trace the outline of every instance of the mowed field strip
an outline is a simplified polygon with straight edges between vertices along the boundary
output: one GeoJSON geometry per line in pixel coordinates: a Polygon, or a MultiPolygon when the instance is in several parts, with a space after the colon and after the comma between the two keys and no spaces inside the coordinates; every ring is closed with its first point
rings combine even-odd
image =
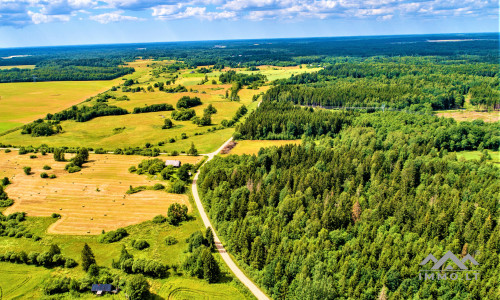
{"type": "Polygon", "coordinates": [[[0,133],[7,130],[30,122],[36,119],[45,117],[47,113],[55,113],[79,103],[92,96],[105,91],[122,80],[119,79],[104,81],[70,81],[36,82],[0,83],[0,133]]]}
{"type": "Polygon", "coordinates": [[[261,148],[266,148],[276,146],[278,147],[289,144],[300,145],[302,140],[242,140],[237,142],[236,146],[227,154],[243,155],[244,154],[253,155],[254,153],[256,156],[261,148]]]}
{"type": "MultiPolygon", "coordinates": [[[[136,165],[148,157],[141,156],[103,155],[91,154],[88,162],[80,172],[70,174],[64,170],[65,162],[55,162],[51,154],[44,156],[37,154],[38,158],[30,159],[28,155],[18,155],[16,150],[9,153],[0,153],[0,177],[8,176],[12,182],[6,189],[8,196],[16,202],[3,213],[7,214],[19,211],[25,212],[30,216],[49,216],[53,213],[61,214],[62,218],[49,228],[49,233],[66,234],[100,234],[102,230],[111,230],[149,220],[159,214],[166,214],[169,205],[173,203],[186,204],[191,212],[190,204],[187,195],[171,194],[162,191],[153,191],[149,190],[129,195],[125,194],[130,185],[135,186],[144,185],[151,186],[161,181],[155,180],[150,180],[144,175],[129,174],[128,169],[131,165],[136,165]],[[44,179],[39,176],[41,172],[57,175],[56,179],[44,179]],[[33,175],[26,175],[23,170],[23,166],[31,166],[33,175]],[[52,166],[52,170],[43,170],[44,165],[52,166]]],[[[176,159],[186,163],[197,163],[202,157],[181,156],[175,157],[159,156],[163,159],[176,159]]],[[[66,158],[72,157],[67,154],[66,158]]]]}

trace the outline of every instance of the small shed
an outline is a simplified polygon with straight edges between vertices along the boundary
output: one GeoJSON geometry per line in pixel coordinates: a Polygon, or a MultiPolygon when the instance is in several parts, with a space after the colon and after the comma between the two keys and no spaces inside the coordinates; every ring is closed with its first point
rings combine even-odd
{"type": "Polygon", "coordinates": [[[92,284],[92,286],[91,291],[96,293],[96,295],[101,295],[107,292],[112,292],[116,293],[116,291],[113,291],[113,288],[111,284],[92,284]]]}
{"type": "Polygon", "coordinates": [[[169,166],[170,165],[174,167],[179,168],[181,166],[181,162],[178,160],[166,160],[165,163],[166,166],[169,166]]]}

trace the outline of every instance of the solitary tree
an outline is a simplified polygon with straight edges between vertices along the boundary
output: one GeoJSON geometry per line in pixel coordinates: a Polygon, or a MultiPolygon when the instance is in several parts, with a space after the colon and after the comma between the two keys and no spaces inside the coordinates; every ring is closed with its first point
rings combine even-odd
{"type": "Polygon", "coordinates": [[[95,257],[91,249],[88,245],[86,242],[81,253],[82,265],[83,270],[86,271],[87,271],[90,266],[97,263],[96,262],[95,257]]]}
{"type": "Polygon", "coordinates": [[[198,154],[198,150],[195,148],[194,143],[191,143],[191,146],[187,153],[189,155],[193,156],[197,156],[198,154]]]}
{"type": "Polygon", "coordinates": [[[54,151],[53,156],[54,154],[54,160],[57,161],[65,161],[64,152],[64,150],[59,148],[55,148],[54,151]]]}
{"type": "Polygon", "coordinates": [[[183,221],[187,219],[187,213],[188,209],[186,205],[181,205],[177,203],[176,203],[169,205],[168,212],[168,216],[169,220],[172,225],[176,225],[183,221]]]}

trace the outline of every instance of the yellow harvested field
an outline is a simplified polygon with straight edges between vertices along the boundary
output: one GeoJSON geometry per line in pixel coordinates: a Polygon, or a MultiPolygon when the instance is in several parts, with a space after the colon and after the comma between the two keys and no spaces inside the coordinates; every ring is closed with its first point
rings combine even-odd
{"type": "MultiPolygon", "coordinates": [[[[44,156],[38,153],[36,159],[30,159],[28,155],[18,155],[17,150],[6,154],[2,151],[0,155],[0,177],[8,176],[13,183],[5,187],[9,197],[15,201],[13,206],[6,209],[5,214],[21,211],[25,212],[30,216],[49,216],[53,213],[59,213],[63,217],[49,228],[49,233],[82,235],[87,234],[100,234],[102,230],[111,230],[149,220],[160,213],[166,215],[169,204],[175,203],[185,204],[192,210],[187,195],[171,194],[164,191],[156,191],[148,190],[129,195],[125,194],[131,184],[134,187],[142,185],[151,186],[157,183],[166,183],[128,172],[128,168],[132,165],[136,165],[147,157],[104,154],[100,155],[90,154],[89,162],[85,164],[81,171],[71,174],[64,170],[65,162],[55,162],[51,154],[44,156]],[[43,172],[57,175],[55,179],[44,179],[39,176],[43,172]],[[32,170],[32,175],[26,175],[23,170],[23,166],[30,166],[32,170]],[[52,170],[42,170],[43,165],[50,165],[52,170]]],[[[161,159],[177,159],[184,163],[197,163],[202,157],[180,156],[174,157],[160,156],[161,159]]],[[[72,157],[66,153],[66,159],[72,157]]]]}
{"type": "Polygon", "coordinates": [[[36,119],[45,117],[47,113],[55,113],[63,110],[101,92],[105,91],[122,80],[119,79],[105,81],[66,81],[44,82],[29,82],[7,83],[0,83],[0,132],[32,121],[36,119]]]}
{"type": "Polygon", "coordinates": [[[283,145],[292,144],[298,145],[301,144],[301,140],[241,140],[243,141],[238,141],[236,146],[228,154],[233,154],[240,155],[247,154],[251,155],[253,154],[257,154],[261,148],[264,148],[276,146],[278,147],[283,145]]]}
{"type": "Polygon", "coordinates": [[[26,69],[34,69],[36,65],[15,65],[11,66],[0,66],[0,70],[13,69],[13,68],[26,69]]]}
{"type": "Polygon", "coordinates": [[[486,122],[491,122],[491,123],[500,121],[500,111],[487,112],[465,111],[445,111],[436,113],[436,115],[442,117],[453,118],[458,121],[472,121],[478,119],[482,120],[486,122]]]}

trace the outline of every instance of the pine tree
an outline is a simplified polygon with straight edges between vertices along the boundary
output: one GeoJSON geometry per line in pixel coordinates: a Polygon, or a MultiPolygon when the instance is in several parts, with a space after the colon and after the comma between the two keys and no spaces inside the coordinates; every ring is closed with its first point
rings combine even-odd
{"type": "Polygon", "coordinates": [[[93,253],[91,249],[88,245],[86,242],[81,253],[82,265],[83,270],[86,271],[87,271],[90,266],[97,263],[96,262],[96,261],[93,253]]]}
{"type": "Polygon", "coordinates": [[[198,150],[195,148],[194,143],[191,143],[191,146],[187,153],[189,155],[193,156],[197,156],[198,154],[198,150]]]}
{"type": "Polygon", "coordinates": [[[220,277],[220,270],[218,265],[209,249],[204,249],[202,253],[203,265],[203,276],[205,280],[209,283],[213,283],[218,282],[218,281],[220,277]]]}
{"type": "Polygon", "coordinates": [[[211,250],[209,251],[213,251],[216,249],[215,246],[214,235],[212,230],[211,227],[207,227],[205,234],[205,238],[207,242],[207,247],[211,250]]]}

